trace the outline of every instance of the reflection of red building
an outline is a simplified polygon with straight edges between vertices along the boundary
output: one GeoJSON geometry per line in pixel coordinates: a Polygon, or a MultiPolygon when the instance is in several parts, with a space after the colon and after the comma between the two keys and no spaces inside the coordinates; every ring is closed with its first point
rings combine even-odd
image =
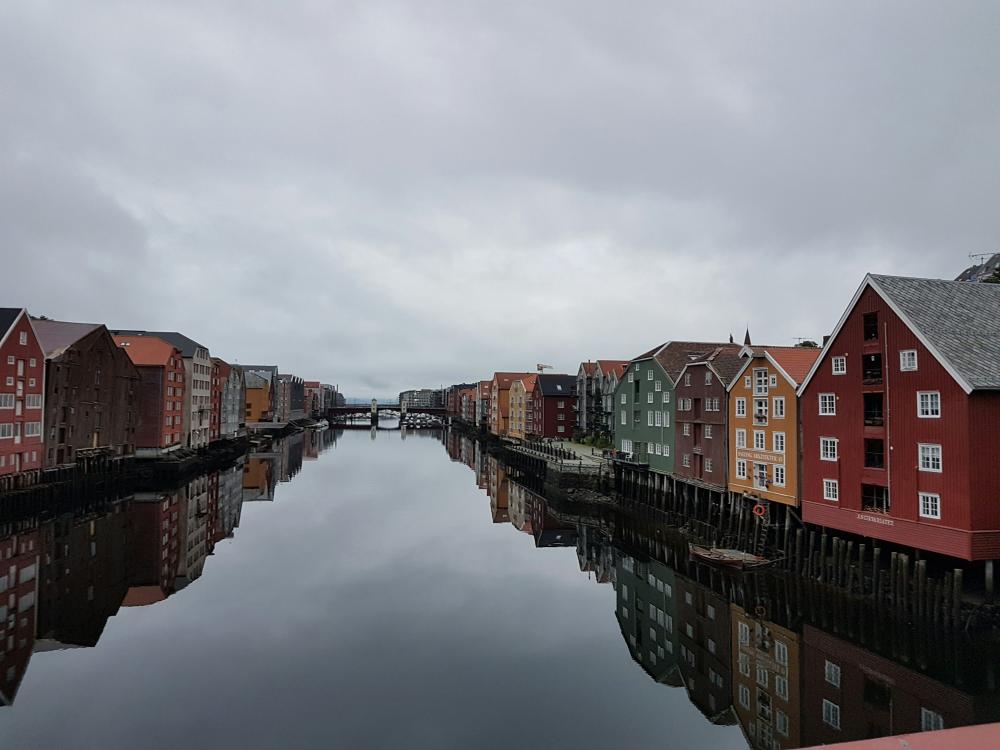
{"type": "Polygon", "coordinates": [[[733,724],[737,720],[731,709],[732,691],[730,613],[729,602],[713,591],[678,575],[676,579],[680,653],[679,665],[690,699],[711,722],[718,724],[733,724]]]}
{"type": "Polygon", "coordinates": [[[129,511],[133,537],[129,552],[130,585],[122,606],[144,606],[166,598],[174,591],[175,583],[184,555],[184,540],[182,532],[187,512],[184,489],[164,493],[136,493],[129,511]]]}
{"type": "Polygon", "coordinates": [[[802,675],[802,743],[808,746],[939,729],[1000,720],[1000,710],[995,687],[986,695],[974,696],[809,625],[805,625],[803,633],[804,651],[802,675]]]}
{"type": "Polygon", "coordinates": [[[3,593],[0,605],[0,705],[12,704],[31,657],[35,640],[37,611],[38,568],[40,549],[40,535],[36,528],[0,539],[0,556],[3,560],[3,573],[0,577],[0,589],[3,593]]]}

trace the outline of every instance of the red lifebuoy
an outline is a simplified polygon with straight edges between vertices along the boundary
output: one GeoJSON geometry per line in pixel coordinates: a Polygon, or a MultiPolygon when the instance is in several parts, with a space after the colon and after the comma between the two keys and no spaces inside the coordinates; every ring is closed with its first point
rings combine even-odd
{"type": "Polygon", "coordinates": [[[757,503],[753,509],[753,513],[759,517],[765,516],[767,511],[763,504],[757,503]]]}

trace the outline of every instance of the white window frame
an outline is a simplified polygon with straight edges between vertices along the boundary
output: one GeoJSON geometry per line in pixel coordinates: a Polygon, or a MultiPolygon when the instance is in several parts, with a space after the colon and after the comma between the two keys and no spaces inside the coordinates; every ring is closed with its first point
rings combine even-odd
{"type": "Polygon", "coordinates": [[[747,448],[747,432],[745,428],[736,428],[736,448],[747,448]]]}
{"type": "Polygon", "coordinates": [[[655,419],[655,427],[663,427],[662,420],[662,415],[663,417],[661,410],[653,412],[655,419]]]}
{"type": "Polygon", "coordinates": [[[682,428],[682,432],[683,436],[687,437],[691,437],[691,423],[685,422],[682,428]]]}
{"type": "Polygon", "coordinates": [[[703,439],[713,439],[713,425],[709,424],[705,424],[703,427],[703,439]]]}
{"type": "Polygon", "coordinates": [[[746,411],[747,401],[745,397],[737,397],[735,401],[735,413],[736,417],[742,418],[746,418],[746,411]]]}
{"type": "Polygon", "coordinates": [[[647,427],[650,427],[654,426],[654,411],[647,411],[647,427]]]}
{"type": "Polygon", "coordinates": [[[627,411],[623,409],[624,410],[620,410],[620,415],[621,425],[623,426],[627,426],[627,411]]]}
{"type": "Polygon", "coordinates": [[[739,479],[747,479],[747,461],[744,459],[737,459],[736,464],[736,477],[739,479]]]}
{"type": "Polygon", "coordinates": [[[773,452],[783,454],[786,452],[786,441],[784,432],[774,432],[772,435],[772,444],[773,452]]]}
{"type": "Polygon", "coordinates": [[[833,375],[845,375],[847,372],[847,363],[846,356],[838,355],[831,358],[831,370],[833,375]]]}
{"type": "Polygon", "coordinates": [[[648,381],[652,381],[654,377],[654,372],[652,368],[650,368],[647,372],[647,379],[648,381]]]}
{"type": "Polygon", "coordinates": [[[785,397],[774,397],[772,400],[772,416],[776,419],[784,419],[786,414],[785,405],[785,397]]]}
{"type": "Polygon", "coordinates": [[[774,485],[778,487],[785,487],[786,483],[785,468],[784,464],[774,464],[772,467],[774,480],[773,481],[774,485]]]}
{"type": "Polygon", "coordinates": [[[835,479],[826,479],[823,480],[823,499],[828,501],[839,502],[839,482],[835,479]]]}
{"type": "Polygon", "coordinates": [[[941,416],[941,395],[939,391],[918,391],[916,396],[917,402],[917,417],[923,419],[939,419],[941,416]],[[923,400],[925,396],[928,401],[928,408],[925,414],[923,400]],[[936,399],[936,414],[931,408],[933,399],[936,399]]]}
{"type": "Polygon", "coordinates": [[[835,462],[839,460],[839,439],[824,436],[820,438],[820,459],[824,461],[835,462]]]}
{"type": "Polygon", "coordinates": [[[706,458],[704,462],[704,471],[707,473],[711,473],[713,470],[713,463],[711,458],[706,458]]]}
{"type": "Polygon", "coordinates": [[[839,705],[824,698],[822,704],[822,714],[824,723],[837,730],[841,730],[840,717],[840,709],[839,705]]]}
{"type": "Polygon", "coordinates": [[[774,640],[775,653],[775,658],[778,664],[784,666],[788,666],[788,649],[786,644],[782,641],[774,640]]]}
{"type": "Polygon", "coordinates": [[[627,403],[627,394],[623,391],[620,395],[620,403],[623,405],[627,403]]]}
{"type": "Polygon", "coordinates": [[[918,503],[919,517],[940,520],[941,516],[941,499],[939,493],[918,492],[918,503]],[[925,501],[928,504],[925,512],[925,501]],[[933,508],[929,505],[933,502],[933,508]]]}
{"type": "Polygon", "coordinates": [[[654,396],[653,392],[648,392],[647,395],[647,404],[652,404],[653,402],[654,396]]]}
{"type": "Polygon", "coordinates": [[[916,349],[908,349],[899,351],[900,363],[900,371],[905,372],[918,371],[918,355],[916,349]]]}
{"type": "Polygon", "coordinates": [[[820,393],[818,396],[818,400],[819,416],[836,416],[836,393],[820,393]],[[831,406],[832,404],[832,410],[824,411],[824,399],[828,399],[831,406]]]}
{"type": "Polygon", "coordinates": [[[938,444],[918,443],[918,470],[922,472],[935,473],[942,473],[943,469],[943,453],[942,446],[938,444]],[[928,451],[927,457],[929,461],[925,467],[925,450],[928,451]],[[937,467],[932,466],[936,457],[937,467]]]}
{"type": "Polygon", "coordinates": [[[841,669],[839,665],[825,659],[824,670],[824,677],[826,682],[834,687],[839,688],[841,685],[841,669]]]}
{"type": "Polygon", "coordinates": [[[712,374],[710,370],[706,370],[704,377],[704,385],[712,385],[712,374]]]}
{"type": "Polygon", "coordinates": [[[753,434],[754,436],[754,451],[762,451],[766,450],[766,432],[762,430],[754,430],[753,434]]]}
{"type": "Polygon", "coordinates": [[[659,393],[662,389],[662,381],[658,380],[656,380],[654,386],[654,391],[659,393]]]}
{"type": "Polygon", "coordinates": [[[925,707],[921,707],[921,731],[939,731],[945,728],[942,714],[925,707]]]}

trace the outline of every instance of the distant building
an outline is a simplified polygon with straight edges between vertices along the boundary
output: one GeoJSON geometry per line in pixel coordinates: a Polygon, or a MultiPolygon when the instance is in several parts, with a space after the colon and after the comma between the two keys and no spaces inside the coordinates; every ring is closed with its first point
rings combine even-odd
{"type": "Polygon", "coordinates": [[[512,379],[508,395],[509,413],[507,435],[512,438],[521,439],[535,435],[534,423],[535,409],[535,395],[538,378],[538,374],[527,374],[518,378],[512,379]]]}
{"type": "Polygon", "coordinates": [[[969,267],[956,278],[956,281],[971,282],[980,282],[996,273],[1000,268],[1000,252],[988,258],[985,262],[969,267]]]}
{"type": "MultiPolygon", "coordinates": [[[[262,390],[267,396],[266,404],[259,402],[260,393],[256,393],[252,411],[255,418],[251,419],[249,414],[246,421],[261,422],[276,421],[277,400],[278,396],[277,389],[278,367],[274,365],[240,365],[246,375],[252,374],[263,380],[267,386],[262,390]]],[[[249,388],[250,381],[247,377],[247,387],[249,388]]],[[[250,405],[248,400],[248,410],[250,405]]]]}
{"type": "Polygon", "coordinates": [[[476,395],[475,416],[475,424],[479,427],[488,429],[491,415],[491,404],[492,382],[488,380],[478,382],[476,395]]]}
{"type": "Polygon", "coordinates": [[[275,407],[276,421],[285,422],[302,419],[306,416],[305,403],[305,390],[303,378],[289,374],[279,374],[277,378],[275,398],[275,407]]]}
{"type": "Polygon", "coordinates": [[[95,454],[130,455],[134,452],[138,413],[140,374],[128,355],[117,343],[104,325],[38,319],[32,322],[46,358],[45,439],[46,467],[70,463],[95,454]]]}
{"type": "Polygon", "coordinates": [[[509,391],[513,381],[531,373],[501,372],[496,372],[491,382],[490,407],[490,419],[489,428],[492,433],[499,436],[507,436],[509,419],[509,391]]]}
{"type": "Polygon", "coordinates": [[[217,438],[230,439],[240,436],[245,432],[245,380],[243,370],[218,358],[213,358],[213,382],[213,391],[218,390],[218,403],[213,405],[217,419],[217,438]]]}
{"type": "Polygon", "coordinates": [[[41,468],[43,463],[43,408],[45,385],[45,355],[26,310],[17,308],[0,308],[0,475],[41,468]]]}
{"type": "Polygon", "coordinates": [[[182,353],[177,347],[157,337],[116,335],[113,340],[126,353],[139,373],[136,407],[138,421],[134,437],[135,451],[138,456],[153,456],[179,449],[184,443],[184,420],[186,379],[182,353]]]}
{"type": "Polygon", "coordinates": [[[185,368],[184,418],[185,446],[189,448],[198,448],[208,445],[210,437],[211,393],[212,364],[208,348],[178,332],[166,331],[116,330],[111,332],[117,336],[135,336],[158,337],[178,348],[181,352],[185,368]]]}
{"type": "Polygon", "coordinates": [[[546,373],[538,375],[532,406],[534,413],[531,423],[531,434],[538,437],[553,438],[570,438],[573,434],[576,400],[576,379],[574,375],[546,373]]]}
{"type": "Polygon", "coordinates": [[[441,408],[444,406],[443,399],[443,394],[441,390],[427,389],[417,389],[399,392],[399,402],[401,405],[405,403],[408,407],[417,408],[441,408]]]}
{"type": "Polygon", "coordinates": [[[306,416],[311,417],[318,415],[323,409],[323,399],[322,386],[319,381],[304,381],[303,385],[304,389],[304,409],[306,416]]]}
{"type": "Polygon", "coordinates": [[[271,386],[271,381],[254,371],[244,370],[245,409],[244,416],[246,423],[269,422],[273,421],[271,386]]]}

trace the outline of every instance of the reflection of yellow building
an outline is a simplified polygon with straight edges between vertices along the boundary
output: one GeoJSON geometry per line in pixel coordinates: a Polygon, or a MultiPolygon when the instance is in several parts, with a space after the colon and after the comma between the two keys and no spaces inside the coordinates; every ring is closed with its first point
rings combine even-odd
{"type": "Polygon", "coordinates": [[[270,421],[272,417],[271,412],[271,399],[270,384],[267,380],[252,373],[246,373],[245,402],[245,422],[270,421]]]}
{"type": "Polygon", "coordinates": [[[800,643],[798,634],[768,621],[747,614],[743,608],[731,603],[730,608],[731,620],[733,692],[733,705],[749,745],[755,750],[771,750],[775,747],[800,747],[800,643]]]}
{"type": "Polygon", "coordinates": [[[534,432],[532,423],[533,419],[533,398],[537,379],[537,375],[526,375],[518,379],[512,380],[509,391],[509,408],[508,435],[513,438],[522,439],[534,432]]]}

